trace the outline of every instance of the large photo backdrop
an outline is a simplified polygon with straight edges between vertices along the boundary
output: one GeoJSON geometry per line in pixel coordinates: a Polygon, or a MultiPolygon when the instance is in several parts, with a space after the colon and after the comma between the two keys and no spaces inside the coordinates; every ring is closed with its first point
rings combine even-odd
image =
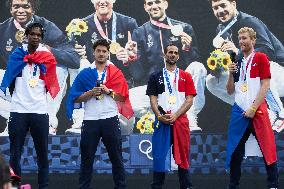
{"type": "MultiPolygon", "coordinates": [[[[167,11],[168,16],[180,21],[191,24],[195,31],[197,41],[201,57],[201,61],[204,65],[208,73],[210,73],[206,61],[210,54],[214,49],[212,42],[216,34],[216,29],[219,23],[213,13],[210,3],[206,0],[168,0],[169,4],[167,11]]],[[[284,2],[280,0],[237,0],[237,6],[238,10],[257,17],[265,23],[269,29],[279,40],[283,45],[284,41],[284,2]]],[[[62,0],[56,1],[41,1],[39,9],[35,14],[46,18],[53,22],[63,31],[71,20],[75,18],[83,18],[94,12],[94,7],[90,0],[79,1],[77,0],[62,0]]],[[[229,118],[230,105],[210,93],[205,86],[205,105],[198,115],[198,125],[202,128],[203,132],[225,132],[229,118]]],[[[119,13],[135,18],[139,26],[148,21],[149,17],[144,8],[144,0],[117,0],[114,6],[114,10],[119,13]]],[[[64,134],[65,130],[71,127],[72,121],[68,120],[66,116],[65,101],[66,96],[62,101],[58,115],[58,134],[64,134]]],[[[0,0],[0,22],[3,22],[11,16],[5,0],[0,0]]],[[[7,120],[0,116],[0,126],[1,132],[5,128],[7,120]]],[[[6,63],[0,59],[1,68],[5,67],[6,63]]],[[[0,39],[4,37],[5,33],[0,33],[0,39]]],[[[281,86],[277,89],[281,94],[281,86]]],[[[280,65],[284,67],[284,61],[280,65]]],[[[279,79],[279,84],[283,81],[279,79]]],[[[9,41],[5,39],[0,41],[9,41]]],[[[231,36],[234,38],[237,36],[231,36]]]]}

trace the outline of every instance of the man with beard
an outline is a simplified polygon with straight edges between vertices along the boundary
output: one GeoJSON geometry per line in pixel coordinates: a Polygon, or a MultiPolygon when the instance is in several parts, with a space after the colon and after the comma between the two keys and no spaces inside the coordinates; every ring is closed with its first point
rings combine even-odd
{"type": "MultiPolygon", "coordinates": [[[[284,48],[281,43],[262,21],[255,17],[237,10],[237,4],[235,0],[210,0],[213,12],[216,17],[220,22],[217,28],[217,35],[213,41],[213,45],[217,48],[219,48],[224,51],[227,51],[231,54],[239,54],[237,33],[240,28],[245,27],[250,27],[256,31],[256,38],[255,51],[265,53],[270,58],[271,70],[272,75],[270,89],[267,94],[266,98],[270,109],[270,116],[273,128],[279,132],[284,128],[284,109],[280,97],[284,96],[284,84],[279,82],[279,80],[283,80],[284,72],[284,68],[282,67],[284,64],[284,48]]],[[[226,102],[232,105],[235,97],[227,95],[225,87],[228,76],[228,72],[219,73],[221,77],[216,77],[214,73],[209,74],[206,79],[206,85],[209,91],[216,96],[226,102]]]]}
{"type": "Polygon", "coordinates": [[[10,164],[11,168],[17,176],[21,177],[21,157],[27,132],[29,131],[33,139],[37,156],[38,174],[38,188],[43,189],[48,187],[49,162],[48,161],[48,140],[49,124],[48,111],[47,91],[53,99],[54,99],[60,90],[57,78],[56,69],[56,59],[47,47],[40,43],[44,37],[44,29],[42,25],[38,23],[32,23],[27,26],[25,33],[28,43],[16,48],[11,54],[8,61],[7,66],[0,88],[5,94],[8,87],[11,95],[11,111],[8,124],[8,128],[10,143],[10,164]]]}
{"type": "MultiPolygon", "coordinates": [[[[88,16],[82,19],[82,20],[86,22],[88,27],[88,31],[84,33],[79,37],[76,38],[77,42],[75,49],[81,57],[81,62],[87,64],[94,61],[93,51],[92,47],[93,43],[99,39],[105,39],[111,42],[110,49],[111,54],[109,58],[123,73],[128,82],[130,88],[134,86],[133,79],[129,71],[128,61],[134,58],[132,54],[124,48],[134,29],[138,27],[137,23],[135,19],[121,14],[113,11],[115,0],[91,0],[94,6],[95,12],[88,16]]],[[[82,110],[75,110],[73,117],[74,124],[73,124],[71,129],[66,130],[66,133],[80,133],[81,129],[83,114],[82,110]]],[[[72,70],[73,79],[77,73],[78,74],[79,70],[72,70]]],[[[123,133],[129,134],[130,131],[125,130],[123,133]]],[[[119,118],[123,119],[122,117],[119,118]]]]}
{"type": "Polygon", "coordinates": [[[191,130],[202,130],[197,124],[197,115],[202,109],[205,103],[204,89],[205,87],[205,79],[207,72],[203,64],[199,63],[200,56],[197,44],[197,40],[193,29],[191,25],[186,23],[169,18],[166,14],[166,11],[168,7],[168,0],[144,0],[144,9],[149,14],[150,20],[134,31],[132,40],[136,42],[137,46],[135,52],[137,51],[137,60],[130,65],[141,71],[133,73],[135,79],[141,87],[135,88],[130,90],[130,95],[135,112],[145,112],[145,109],[149,108],[149,102],[147,96],[143,97],[131,94],[143,94],[146,88],[146,81],[153,72],[161,70],[164,66],[164,53],[163,51],[164,47],[171,43],[175,44],[180,49],[180,58],[177,64],[181,69],[183,69],[192,74],[196,89],[198,94],[194,100],[193,105],[188,112],[191,130]],[[138,100],[142,98],[144,100],[138,100]]]}
{"type": "Polygon", "coordinates": [[[165,179],[165,172],[169,169],[165,162],[168,153],[172,144],[173,144],[173,156],[175,161],[178,166],[178,174],[181,189],[191,189],[192,185],[189,176],[189,161],[190,137],[189,122],[186,113],[189,110],[193,103],[193,97],[196,96],[196,92],[192,78],[190,74],[178,68],[176,64],[179,58],[179,50],[177,46],[172,44],[170,44],[164,48],[165,56],[165,66],[162,70],[152,73],[148,82],[147,91],[146,93],[150,98],[151,107],[156,117],[156,120],[154,124],[154,131],[152,139],[153,149],[153,181],[151,185],[151,189],[161,189],[165,179]]]}
{"type": "MultiPolygon", "coordinates": [[[[20,45],[25,42],[24,30],[28,24],[36,22],[42,24],[46,32],[45,37],[42,42],[49,48],[54,55],[58,63],[57,68],[57,72],[59,81],[60,89],[61,89],[59,93],[55,99],[53,99],[48,95],[49,116],[50,134],[56,135],[56,129],[58,125],[58,121],[56,115],[59,109],[66,90],[66,81],[68,74],[67,67],[72,68],[79,68],[79,56],[69,44],[64,34],[55,24],[48,20],[42,17],[35,15],[35,12],[38,10],[39,2],[38,0],[7,0],[7,6],[9,7],[12,17],[0,24],[0,31],[1,35],[0,42],[0,79],[1,81],[5,71],[6,63],[11,52],[20,45]]],[[[8,119],[10,111],[10,103],[11,99],[10,95],[5,96],[2,94],[0,94],[0,115],[6,119],[8,119]]],[[[7,135],[7,127],[2,134],[3,135],[7,135]]]]}
{"type": "Polygon", "coordinates": [[[69,119],[72,115],[73,109],[76,107],[81,107],[81,103],[84,103],[84,113],[80,145],[81,155],[81,161],[79,183],[81,189],[91,188],[90,186],[93,169],[93,165],[98,144],[101,138],[107,150],[112,166],[112,172],[115,185],[114,188],[121,189],[125,189],[126,185],[122,153],[122,145],[121,130],[118,115],[119,113],[128,119],[134,114],[129,99],[129,94],[127,82],[120,70],[108,60],[110,47],[108,41],[105,39],[100,39],[94,43],[93,48],[95,60],[91,67],[82,70],[75,79],[70,90],[67,101],[67,112],[69,119]]]}
{"type": "Polygon", "coordinates": [[[255,136],[264,158],[265,167],[267,172],[267,188],[272,189],[277,189],[278,185],[278,174],[276,148],[275,139],[269,118],[265,97],[269,88],[271,75],[270,70],[270,64],[266,54],[255,51],[254,46],[256,43],[256,33],[252,28],[244,27],[239,30],[238,34],[240,49],[242,54],[237,63],[233,63],[229,65],[229,74],[226,86],[228,95],[236,94],[234,95],[235,102],[232,108],[231,116],[228,134],[227,152],[226,163],[226,168],[230,168],[230,180],[229,189],[235,189],[239,188],[239,183],[241,175],[241,164],[245,151],[245,144],[251,134],[255,136]]]}

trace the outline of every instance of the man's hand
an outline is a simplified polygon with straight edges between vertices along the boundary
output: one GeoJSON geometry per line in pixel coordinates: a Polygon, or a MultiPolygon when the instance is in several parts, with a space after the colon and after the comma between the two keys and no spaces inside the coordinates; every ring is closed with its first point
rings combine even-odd
{"type": "Polygon", "coordinates": [[[237,69],[237,64],[236,63],[232,63],[228,65],[228,68],[229,72],[233,74],[237,72],[238,68],[237,69]]]}
{"type": "Polygon", "coordinates": [[[80,58],[83,58],[81,59],[86,58],[87,58],[86,55],[86,46],[84,46],[86,45],[82,46],[78,44],[75,44],[75,51],[79,54],[80,58]]]}
{"type": "Polygon", "coordinates": [[[232,51],[237,54],[238,54],[238,48],[236,48],[235,44],[233,42],[226,40],[225,41],[223,44],[222,43],[221,50],[225,52],[228,51],[232,51]]]}
{"type": "Polygon", "coordinates": [[[117,59],[122,61],[124,63],[128,62],[129,55],[128,54],[127,50],[125,48],[121,48],[117,54],[116,55],[117,59]]]}
{"type": "Polygon", "coordinates": [[[105,85],[102,85],[104,84],[100,85],[100,89],[101,88],[103,93],[106,94],[110,94],[111,90],[110,92],[110,88],[109,90],[105,85]]]}
{"type": "Polygon", "coordinates": [[[192,37],[187,34],[187,33],[184,32],[180,35],[181,39],[181,43],[183,44],[183,48],[188,48],[189,49],[191,45],[192,41],[192,37]]]}
{"type": "Polygon", "coordinates": [[[253,118],[254,117],[256,112],[252,109],[250,108],[244,112],[243,115],[244,117],[249,118],[253,118]]]}
{"type": "Polygon", "coordinates": [[[163,114],[165,115],[161,115],[159,118],[159,122],[160,121],[166,124],[171,124],[171,114],[163,114]]]}
{"type": "Polygon", "coordinates": [[[93,96],[100,96],[101,95],[103,90],[102,91],[102,87],[94,87],[91,91],[93,94],[93,96]]]}

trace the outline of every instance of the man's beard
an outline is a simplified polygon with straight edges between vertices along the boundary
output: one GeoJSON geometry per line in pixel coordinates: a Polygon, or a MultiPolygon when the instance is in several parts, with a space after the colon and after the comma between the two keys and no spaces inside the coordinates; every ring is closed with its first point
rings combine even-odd
{"type": "Polygon", "coordinates": [[[171,65],[175,65],[177,62],[178,61],[174,61],[166,60],[167,63],[171,65]]]}

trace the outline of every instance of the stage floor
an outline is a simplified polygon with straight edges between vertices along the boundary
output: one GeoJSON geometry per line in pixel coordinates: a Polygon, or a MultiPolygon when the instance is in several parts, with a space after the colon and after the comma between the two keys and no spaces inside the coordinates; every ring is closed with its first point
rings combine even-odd
{"type": "MultiPolygon", "coordinates": [[[[228,175],[191,175],[192,181],[196,189],[226,189],[229,179],[228,175]]],[[[50,189],[78,189],[78,174],[50,174],[49,181],[50,179],[50,189]]],[[[241,179],[240,189],[266,189],[266,175],[260,174],[254,174],[256,175],[248,174],[244,174],[241,179]]],[[[127,189],[149,189],[152,178],[152,174],[127,174],[127,189]]],[[[112,174],[94,174],[93,176],[92,185],[93,189],[113,189],[112,174]]],[[[166,176],[166,180],[164,189],[179,189],[178,179],[177,174],[170,174],[166,176]]],[[[32,184],[32,188],[36,188],[36,183],[37,175],[33,174],[27,174],[23,175],[24,183],[28,183],[32,184]]],[[[284,178],[283,173],[280,177],[280,188],[278,189],[284,188],[284,178]]]]}

